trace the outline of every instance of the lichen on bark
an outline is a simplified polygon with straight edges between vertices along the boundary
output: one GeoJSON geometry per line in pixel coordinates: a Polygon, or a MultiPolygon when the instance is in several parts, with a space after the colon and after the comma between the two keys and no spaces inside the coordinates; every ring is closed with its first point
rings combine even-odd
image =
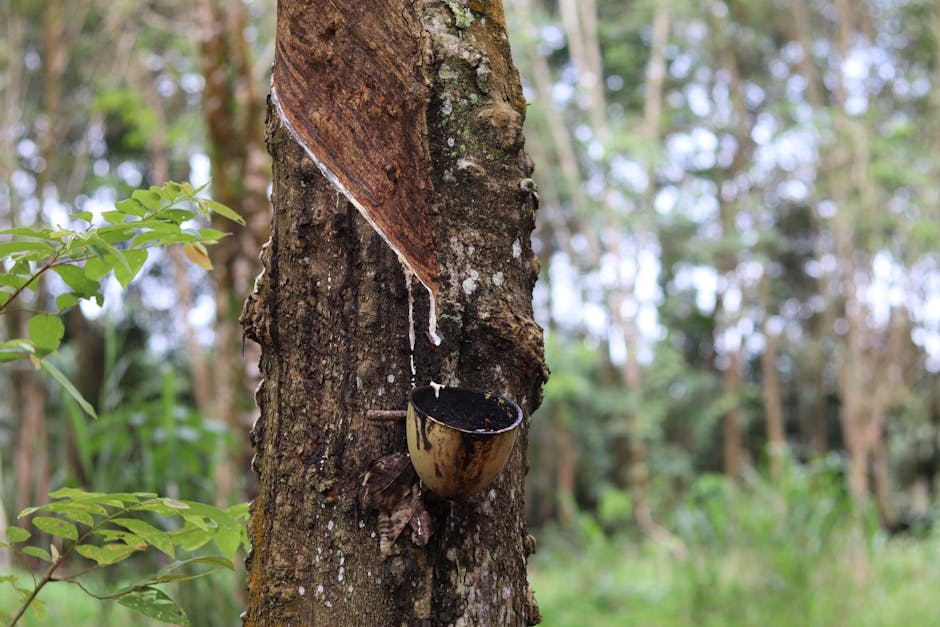
{"type": "MultiPolygon", "coordinates": [[[[423,498],[436,530],[425,547],[416,547],[403,533],[396,546],[401,554],[381,560],[376,511],[363,506],[362,478],[372,461],[405,448],[403,426],[368,422],[368,409],[404,409],[411,382],[407,287],[396,256],[350,204],[330,186],[269,108],[267,135],[274,162],[272,239],[261,255],[265,270],[244,312],[245,332],[263,346],[261,369],[264,380],[257,393],[262,413],[251,434],[260,489],[252,509],[247,624],[518,625],[534,622],[538,613],[526,581],[526,559],[532,547],[524,522],[525,435],[545,377],[541,332],[532,317],[531,292],[539,267],[529,242],[536,211],[536,195],[522,183],[532,175],[520,132],[525,109],[518,77],[512,65],[500,2],[473,2],[474,21],[460,27],[450,6],[441,0],[382,3],[385,9],[408,14],[429,88],[425,123],[432,189],[426,211],[440,267],[440,321],[444,342],[437,348],[420,333],[415,352],[418,385],[436,381],[496,391],[516,400],[527,414],[521,435],[505,470],[491,487],[475,497],[446,501],[426,492],[423,498]]],[[[320,3],[306,18],[341,25],[346,3],[320,3]]],[[[372,20],[374,29],[386,27],[387,15],[357,2],[356,18],[372,20]]],[[[428,315],[428,295],[415,293],[418,321],[428,315]]],[[[279,23],[278,36],[298,36],[304,25],[279,23]]],[[[280,0],[279,17],[299,14],[290,10],[300,0],[280,0]]]]}

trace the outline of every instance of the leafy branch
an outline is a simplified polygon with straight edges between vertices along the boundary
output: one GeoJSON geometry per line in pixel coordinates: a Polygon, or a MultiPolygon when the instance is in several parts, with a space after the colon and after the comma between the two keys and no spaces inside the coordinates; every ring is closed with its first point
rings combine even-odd
{"type": "MultiPolygon", "coordinates": [[[[56,297],[56,313],[60,313],[86,299],[93,299],[102,305],[101,282],[112,271],[123,288],[141,271],[151,248],[182,244],[186,257],[201,267],[211,269],[206,245],[214,244],[228,234],[211,228],[191,228],[186,224],[200,215],[207,218],[215,213],[244,225],[243,219],[225,205],[197,195],[203,188],[194,188],[188,183],[170,182],[163,186],[134,191],[130,198],[116,203],[114,209],[101,213],[106,225],[92,226],[93,215],[86,211],[71,215],[73,219],[90,223],[82,230],[54,229],[50,227],[18,227],[0,231],[0,235],[10,235],[12,240],[0,245],[0,292],[0,315],[26,290],[34,290],[40,277],[50,271],[58,275],[70,290],[56,297]]],[[[56,351],[64,335],[64,325],[56,314],[42,313],[31,318],[27,324],[28,338],[14,338],[0,343],[0,362],[28,358],[36,368],[45,370],[90,416],[95,417],[95,412],[59,370],[42,358],[56,351]]]]}
{"type": "Polygon", "coordinates": [[[92,597],[102,600],[112,600],[153,619],[172,624],[189,625],[189,620],[185,613],[167,594],[155,586],[202,577],[224,569],[233,570],[232,559],[240,547],[248,545],[243,522],[248,508],[241,504],[225,510],[201,503],[175,500],[148,493],[103,494],[67,487],[50,494],[56,501],[42,506],[26,508],[19,515],[20,519],[36,514],[29,523],[34,527],[67,543],[60,553],[53,543],[48,550],[35,546],[20,546],[33,535],[23,527],[7,528],[7,542],[0,542],[0,546],[50,563],[43,576],[28,590],[16,586],[15,578],[0,578],[0,582],[12,583],[21,594],[21,604],[7,626],[14,627],[45,586],[53,582],[72,583],[92,597]],[[154,575],[110,594],[99,594],[91,591],[77,579],[91,571],[115,565],[136,553],[153,548],[174,560],[154,575]],[[191,551],[199,549],[211,541],[223,555],[176,560],[176,550],[191,551]],[[56,573],[66,562],[81,557],[96,564],[66,577],[56,578],[56,573]],[[139,515],[159,516],[176,520],[182,523],[176,530],[167,531],[144,520],[139,515]],[[184,567],[205,567],[197,573],[181,572],[184,567]],[[79,527],[86,527],[80,534],[79,527]]]}
{"type": "MultiPolygon", "coordinates": [[[[58,582],[73,584],[91,596],[103,600],[113,600],[151,618],[173,624],[190,624],[184,612],[157,585],[205,576],[223,569],[233,570],[231,558],[247,541],[243,522],[247,514],[247,504],[224,510],[202,503],[173,500],[150,493],[105,494],[68,488],[50,494],[54,502],[23,510],[18,516],[37,530],[60,539],[65,545],[61,553],[54,542],[48,549],[23,544],[33,536],[26,527],[9,527],[1,547],[50,564],[38,582],[34,577],[32,590],[21,587],[15,575],[0,576],[0,583],[12,584],[23,602],[12,617],[1,614],[14,627],[47,584],[58,582]],[[157,549],[173,561],[153,576],[111,593],[99,595],[77,579],[93,571],[111,566],[148,549],[157,549]],[[211,541],[223,555],[176,560],[176,551],[195,551],[211,541]],[[95,564],[57,578],[64,565],[84,558],[95,564]],[[175,519],[177,528],[170,530],[160,527],[175,519]],[[157,517],[156,525],[143,520],[146,516],[157,517]]],[[[211,228],[189,228],[188,223],[199,215],[208,218],[215,213],[244,225],[244,221],[226,205],[196,195],[201,191],[186,183],[173,183],[138,191],[102,214],[105,224],[94,227],[91,212],[75,213],[72,218],[89,224],[82,230],[18,227],[0,231],[13,239],[0,243],[0,314],[10,311],[6,309],[27,290],[35,290],[40,277],[52,270],[70,290],[56,297],[55,312],[34,314],[26,323],[27,338],[13,338],[0,343],[0,363],[26,358],[57,382],[90,416],[96,417],[94,409],[67,378],[47,357],[58,349],[66,330],[58,314],[88,298],[102,304],[101,281],[112,272],[122,287],[126,287],[145,264],[151,248],[181,244],[187,257],[202,268],[212,269],[206,248],[228,234],[211,228]]]]}

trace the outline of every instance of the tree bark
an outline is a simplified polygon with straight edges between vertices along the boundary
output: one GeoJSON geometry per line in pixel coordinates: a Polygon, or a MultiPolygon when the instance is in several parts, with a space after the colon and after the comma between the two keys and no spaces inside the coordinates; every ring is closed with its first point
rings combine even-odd
{"type": "MultiPolygon", "coordinates": [[[[521,130],[524,108],[518,76],[512,67],[501,2],[470,2],[470,8],[438,1],[357,3],[281,1],[278,7],[278,64],[285,49],[303,47],[322,61],[323,74],[302,77],[312,85],[323,85],[334,62],[350,63],[349,56],[333,55],[353,34],[403,28],[414,45],[389,50],[378,36],[360,50],[346,48],[364,68],[380,65],[385,55],[411,55],[427,82],[426,137],[433,187],[427,212],[441,269],[438,309],[442,344],[435,346],[419,331],[414,352],[417,383],[439,382],[501,392],[518,402],[527,416],[508,464],[494,484],[476,496],[445,501],[425,492],[422,498],[431,513],[434,531],[427,546],[416,547],[405,532],[395,543],[400,554],[381,559],[376,514],[362,503],[362,477],[373,461],[406,448],[402,424],[368,422],[367,410],[404,408],[412,383],[409,303],[413,298],[418,332],[429,316],[428,295],[416,282],[411,292],[397,257],[348,200],[330,186],[269,103],[266,140],[274,161],[272,236],[262,253],[264,271],[244,311],[245,334],[262,344],[262,383],[256,395],[262,413],[252,431],[259,488],[249,527],[253,548],[248,565],[249,608],[243,618],[248,625],[524,625],[539,621],[538,610],[526,581],[526,559],[534,544],[524,529],[524,483],[528,414],[538,406],[545,377],[541,331],[532,319],[531,292],[539,267],[529,245],[536,207],[521,130]]],[[[382,73],[362,71],[340,76],[372,98],[381,93],[382,73]]],[[[382,135],[374,119],[368,133],[382,135]]]]}
{"type": "Polygon", "coordinates": [[[557,458],[557,466],[556,493],[557,505],[555,517],[560,527],[564,528],[568,526],[574,517],[576,510],[577,451],[574,440],[566,422],[562,407],[557,406],[554,418],[555,441],[557,458]]]}
{"type": "Polygon", "coordinates": [[[740,400],[736,398],[741,385],[741,349],[737,348],[728,354],[727,364],[722,373],[721,380],[722,391],[726,398],[733,399],[724,414],[722,423],[723,431],[723,471],[729,478],[736,479],[740,477],[745,461],[741,420],[740,400]]]}
{"type": "Polygon", "coordinates": [[[766,417],[769,466],[771,477],[778,480],[781,475],[787,454],[787,445],[785,432],[784,415],[777,362],[777,353],[779,341],[778,329],[773,328],[771,309],[770,279],[767,274],[769,268],[765,267],[765,273],[759,286],[759,292],[764,316],[763,329],[765,347],[761,357],[761,373],[762,393],[766,417]]]}
{"type": "MultiPolygon", "coordinates": [[[[716,189],[721,190],[725,180],[741,185],[747,171],[751,166],[753,143],[751,136],[753,121],[745,103],[743,82],[739,68],[738,53],[727,35],[729,31],[729,17],[716,12],[712,16],[712,31],[714,35],[717,60],[728,75],[726,79],[716,80],[716,88],[726,87],[734,114],[734,133],[736,145],[731,163],[726,169],[715,169],[716,189]]],[[[743,342],[722,349],[725,365],[721,374],[722,392],[726,398],[732,399],[723,417],[723,470],[730,478],[737,478],[746,460],[746,452],[743,445],[742,416],[738,394],[741,386],[744,357],[743,342]]],[[[741,318],[748,286],[738,275],[739,254],[735,249],[718,255],[714,265],[723,279],[719,284],[715,312],[715,345],[719,346],[718,337],[736,325],[741,318]],[[735,311],[729,311],[726,295],[733,287],[741,291],[741,303],[735,311]]],[[[717,196],[722,237],[727,238],[737,231],[736,219],[741,209],[741,202],[750,193],[746,187],[736,190],[730,199],[720,192],[717,196]]]]}

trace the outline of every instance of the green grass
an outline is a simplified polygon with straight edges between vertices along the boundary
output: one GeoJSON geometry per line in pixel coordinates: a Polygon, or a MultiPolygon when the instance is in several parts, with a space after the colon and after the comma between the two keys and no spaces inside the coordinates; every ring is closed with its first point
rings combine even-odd
{"type": "Polygon", "coordinates": [[[848,501],[835,473],[824,467],[793,470],[778,486],[758,477],[737,488],[718,478],[706,477],[696,485],[668,522],[689,551],[683,560],[675,557],[662,547],[623,531],[604,520],[605,531],[593,516],[581,514],[567,530],[545,530],[539,537],[540,549],[531,561],[529,575],[546,627],[692,626],[697,627],[894,627],[899,625],[940,626],[940,534],[887,538],[868,515],[859,514],[848,501]]]}
{"type": "Polygon", "coordinates": [[[707,626],[795,626],[894,627],[898,625],[940,626],[940,537],[919,539],[893,538],[869,553],[837,544],[820,559],[806,564],[805,572],[781,572],[773,560],[756,548],[740,546],[720,554],[710,551],[695,552],[685,561],[677,560],[662,549],[645,542],[636,545],[618,538],[582,551],[563,545],[554,538],[531,563],[530,576],[546,627],[707,626]]]}

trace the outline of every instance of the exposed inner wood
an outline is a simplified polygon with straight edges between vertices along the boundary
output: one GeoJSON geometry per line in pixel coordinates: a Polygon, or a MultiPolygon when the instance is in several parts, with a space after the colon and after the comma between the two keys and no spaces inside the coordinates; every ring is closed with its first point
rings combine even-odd
{"type": "Polygon", "coordinates": [[[329,181],[342,191],[435,297],[438,291],[439,273],[428,210],[431,188],[426,118],[428,91],[421,62],[420,27],[409,10],[403,10],[400,2],[379,1],[362,8],[349,7],[346,2],[290,3],[280,9],[292,14],[278,21],[278,34],[273,80],[274,100],[283,119],[329,181]],[[384,16],[381,25],[374,23],[376,15],[384,16]]]}

